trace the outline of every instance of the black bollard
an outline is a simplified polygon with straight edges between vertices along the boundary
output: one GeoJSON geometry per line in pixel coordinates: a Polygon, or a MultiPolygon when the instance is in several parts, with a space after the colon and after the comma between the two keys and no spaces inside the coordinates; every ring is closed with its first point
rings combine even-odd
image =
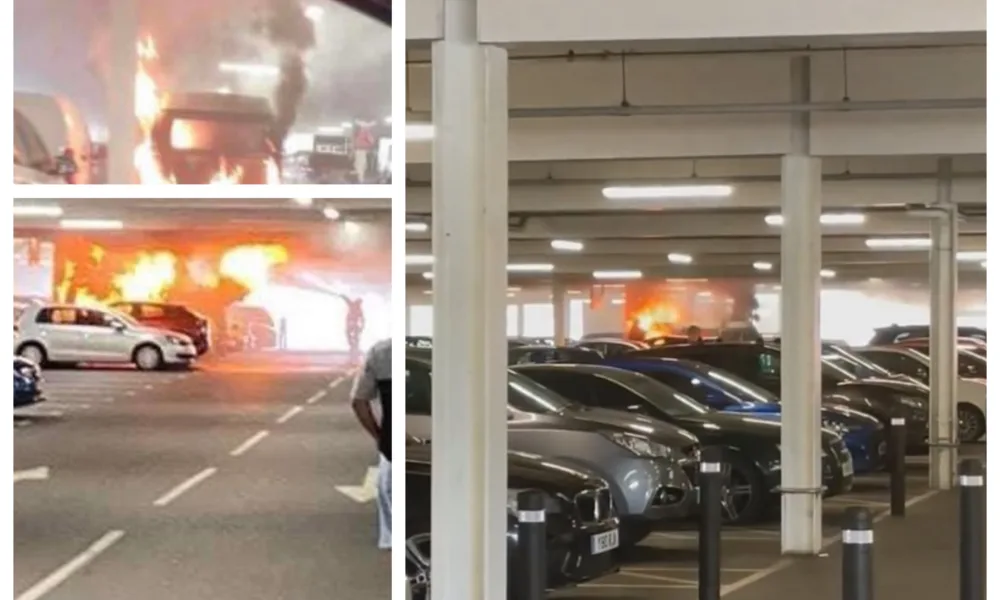
{"type": "Polygon", "coordinates": [[[517,580],[521,582],[517,597],[520,600],[544,600],[546,595],[547,577],[545,493],[534,490],[527,490],[519,493],[517,497],[518,521],[518,575],[517,580]]]}
{"type": "Polygon", "coordinates": [[[859,507],[850,507],[845,512],[842,524],[842,600],[874,600],[873,572],[874,537],[872,516],[868,509],[859,507]]]}
{"type": "Polygon", "coordinates": [[[905,461],[906,453],[906,420],[902,417],[892,417],[890,429],[890,498],[891,516],[905,517],[907,496],[906,489],[906,465],[905,461]]]}
{"type": "Polygon", "coordinates": [[[721,544],[723,471],[722,466],[722,452],[720,448],[706,448],[702,454],[699,470],[699,503],[700,521],[699,525],[698,600],[719,600],[721,592],[721,544]]]}
{"type": "Polygon", "coordinates": [[[985,588],[986,514],[986,504],[985,481],[983,464],[978,459],[963,459],[959,465],[960,509],[960,563],[959,567],[960,581],[960,600],[985,600],[986,596],[985,588]]]}

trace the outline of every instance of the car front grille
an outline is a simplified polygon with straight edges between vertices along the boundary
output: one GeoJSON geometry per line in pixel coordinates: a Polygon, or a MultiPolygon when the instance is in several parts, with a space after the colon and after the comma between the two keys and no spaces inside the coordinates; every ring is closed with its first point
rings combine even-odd
{"type": "Polygon", "coordinates": [[[585,525],[600,523],[613,517],[613,509],[610,491],[606,488],[598,488],[585,490],[577,494],[574,498],[574,503],[581,523],[585,525]]]}

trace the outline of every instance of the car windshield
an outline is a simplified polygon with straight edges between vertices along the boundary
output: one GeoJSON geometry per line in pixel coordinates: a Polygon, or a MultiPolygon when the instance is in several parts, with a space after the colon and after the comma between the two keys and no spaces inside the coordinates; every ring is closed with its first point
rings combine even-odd
{"type": "Polygon", "coordinates": [[[891,373],[858,354],[842,347],[831,345],[823,345],[823,358],[830,364],[837,366],[859,378],[883,378],[892,377],[891,373]]]}
{"type": "Polygon", "coordinates": [[[108,309],[107,312],[109,316],[123,322],[130,327],[142,327],[142,325],[131,316],[122,311],[115,309],[108,309]]]}
{"type": "Polygon", "coordinates": [[[681,417],[701,415],[711,411],[692,398],[661,382],[645,375],[629,371],[620,371],[609,377],[646,399],[664,413],[673,417],[681,417]]]}
{"type": "Polygon", "coordinates": [[[538,414],[558,414],[575,405],[573,403],[556,392],[540,384],[529,378],[508,370],[508,406],[522,412],[538,414]]]}

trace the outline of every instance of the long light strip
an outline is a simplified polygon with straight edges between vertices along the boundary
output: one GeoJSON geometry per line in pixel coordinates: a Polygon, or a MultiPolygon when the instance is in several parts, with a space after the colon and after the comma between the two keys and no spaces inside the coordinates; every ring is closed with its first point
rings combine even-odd
{"type": "Polygon", "coordinates": [[[611,186],[603,188],[602,193],[606,199],[615,200],[671,199],[684,198],[722,198],[731,196],[735,188],[729,185],[667,185],[663,186],[611,186]]]}
{"type": "Polygon", "coordinates": [[[434,257],[431,255],[406,255],[405,265],[431,265],[434,261],[434,257]]]}
{"type": "MultiPolygon", "coordinates": [[[[866,215],[862,213],[823,213],[820,217],[820,221],[821,225],[837,226],[856,225],[860,225],[865,223],[867,219],[866,215]]],[[[783,226],[784,222],[783,214],[770,214],[764,217],[767,225],[778,227],[783,226]]]]}
{"type": "Polygon", "coordinates": [[[53,217],[57,217],[62,216],[63,210],[60,206],[54,205],[14,205],[12,208],[12,214],[15,216],[53,217]]]}
{"type": "Polygon", "coordinates": [[[693,260],[692,256],[687,254],[679,253],[669,253],[668,256],[668,261],[673,264],[680,264],[685,265],[692,264],[693,260]]]}
{"type": "Polygon", "coordinates": [[[642,278],[643,274],[641,271],[635,270],[610,270],[606,271],[594,271],[593,274],[594,279],[603,280],[637,279],[642,278]]]}
{"type": "Polygon", "coordinates": [[[236,73],[248,75],[275,77],[280,75],[280,70],[277,66],[258,63],[244,63],[222,62],[217,66],[220,72],[236,73]]]}
{"type": "Polygon", "coordinates": [[[433,125],[428,123],[407,123],[405,129],[405,137],[406,141],[429,141],[433,139],[435,135],[435,129],[433,125]]]}
{"type": "Polygon", "coordinates": [[[124,224],[121,220],[99,219],[65,219],[60,221],[60,227],[64,229],[73,230],[119,230],[124,228],[124,224]]]}
{"type": "Polygon", "coordinates": [[[763,261],[756,261],[752,264],[754,269],[760,271],[770,271],[773,269],[773,265],[771,262],[763,261]]]}
{"type": "Polygon", "coordinates": [[[578,252],[583,250],[584,245],[581,241],[565,240],[561,240],[557,239],[550,242],[550,245],[552,249],[560,251],[569,251],[578,252]]]}
{"type": "Polygon", "coordinates": [[[890,237],[888,238],[870,238],[865,241],[866,246],[871,249],[923,249],[930,248],[932,244],[930,237],[890,237]]]}
{"type": "Polygon", "coordinates": [[[820,274],[821,278],[827,278],[827,279],[836,277],[836,271],[829,269],[821,269],[820,274]]]}
{"type": "Polygon", "coordinates": [[[554,264],[536,263],[513,263],[506,266],[506,270],[509,272],[551,272],[554,268],[554,264]]]}
{"type": "Polygon", "coordinates": [[[405,230],[411,232],[416,232],[420,233],[427,232],[429,228],[428,224],[424,222],[407,222],[405,225],[405,230]]]}
{"type": "Polygon", "coordinates": [[[957,254],[957,260],[964,262],[978,262],[987,260],[987,251],[959,251],[957,254]]]}

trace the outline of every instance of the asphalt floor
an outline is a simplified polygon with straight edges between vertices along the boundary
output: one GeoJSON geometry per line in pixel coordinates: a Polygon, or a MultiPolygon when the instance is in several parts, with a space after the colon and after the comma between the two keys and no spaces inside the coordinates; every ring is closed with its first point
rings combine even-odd
{"type": "Polygon", "coordinates": [[[347,401],[350,384],[349,363],[336,360],[291,361],[279,371],[241,368],[239,356],[201,370],[145,373],[119,367],[44,371],[47,402],[14,413],[14,600],[243,600],[384,599],[390,597],[390,553],[378,551],[375,507],[369,496],[342,491],[361,489],[378,454],[356,422],[347,401]]]}

